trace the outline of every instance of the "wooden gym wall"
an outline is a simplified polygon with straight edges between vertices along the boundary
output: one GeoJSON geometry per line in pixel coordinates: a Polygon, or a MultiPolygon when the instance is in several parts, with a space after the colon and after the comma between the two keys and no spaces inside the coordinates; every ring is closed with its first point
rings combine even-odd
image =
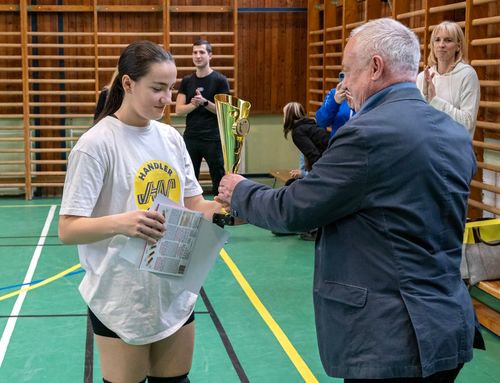
{"type": "MultiPolygon", "coordinates": [[[[59,196],[62,190],[68,153],[78,138],[91,125],[93,113],[99,90],[110,81],[119,53],[133,40],[148,39],[164,45],[174,54],[178,68],[178,80],[194,70],[191,57],[192,42],[199,37],[207,38],[214,47],[212,66],[228,77],[232,93],[252,103],[252,113],[281,113],[281,109],[290,99],[305,102],[305,85],[307,25],[307,0],[249,0],[3,0],[0,6],[0,193],[24,193],[27,199],[34,195],[59,196]]],[[[174,113],[172,107],[166,114],[167,122],[174,113]]]]}
{"type": "Polygon", "coordinates": [[[341,70],[342,53],[351,30],[369,20],[381,17],[392,17],[410,27],[419,37],[422,51],[421,70],[426,65],[429,52],[429,39],[434,26],[445,20],[451,20],[459,23],[465,32],[469,63],[477,70],[481,88],[481,99],[476,130],[473,142],[478,162],[478,171],[472,183],[471,195],[469,199],[469,217],[500,215],[500,14],[500,5],[498,0],[471,0],[459,1],[437,0],[308,0],[308,50],[307,73],[307,110],[313,116],[327,92],[338,84],[338,75],[341,70]]]}

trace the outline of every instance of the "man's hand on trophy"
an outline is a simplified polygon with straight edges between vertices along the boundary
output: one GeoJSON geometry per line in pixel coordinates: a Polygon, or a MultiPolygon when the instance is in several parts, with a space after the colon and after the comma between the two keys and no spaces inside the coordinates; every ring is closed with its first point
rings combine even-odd
{"type": "Polygon", "coordinates": [[[245,179],[243,176],[236,174],[230,174],[226,175],[221,179],[218,190],[219,194],[214,198],[216,202],[220,203],[224,209],[229,210],[231,203],[232,195],[234,190],[238,183],[245,179]]]}

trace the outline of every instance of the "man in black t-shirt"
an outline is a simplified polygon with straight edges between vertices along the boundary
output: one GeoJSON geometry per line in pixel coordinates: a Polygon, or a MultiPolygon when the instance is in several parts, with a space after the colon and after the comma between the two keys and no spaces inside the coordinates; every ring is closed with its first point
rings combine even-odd
{"type": "Polygon", "coordinates": [[[214,101],[214,96],[221,93],[229,95],[229,85],[225,76],[209,67],[212,56],[212,47],[208,41],[199,39],[193,45],[193,62],[196,68],[196,72],[186,76],[182,79],[176,102],[176,115],[186,115],[186,128],[184,134],[184,140],[192,161],[196,176],[198,179],[202,158],[206,159],[212,181],[212,191],[214,195],[218,195],[218,186],[221,178],[225,175],[223,156],[214,101]]]}

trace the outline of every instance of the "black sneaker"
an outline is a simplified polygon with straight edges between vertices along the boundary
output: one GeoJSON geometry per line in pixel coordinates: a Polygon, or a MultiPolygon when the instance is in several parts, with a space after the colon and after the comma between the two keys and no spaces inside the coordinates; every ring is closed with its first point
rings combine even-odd
{"type": "Polygon", "coordinates": [[[278,236],[286,236],[295,235],[298,233],[284,232],[272,232],[273,235],[278,236]]]}
{"type": "Polygon", "coordinates": [[[317,234],[317,230],[312,230],[312,231],[299,234],[300,239],[307,241],[315,241],[316,239],[317,234]]]}

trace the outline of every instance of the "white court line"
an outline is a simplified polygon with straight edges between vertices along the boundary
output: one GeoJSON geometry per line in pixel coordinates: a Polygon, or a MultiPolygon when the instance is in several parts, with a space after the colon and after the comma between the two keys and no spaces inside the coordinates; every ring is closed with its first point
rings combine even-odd
{"type": "MultiPolygon", "coordinates": [[[[1,367],[5,356],[10,339],[14,330],[17,319],[17,314],[18,316],[27,293],[27,290],[18,295],[17,299],[14,305],[0,341],[0,367],[1,367]]],[[[57,205],[51,205],[51,206],[36,248],[34,252],[28,269],[24,279],[23,284],[31,283],[35,271],[37,266],[45,240],[51,225],[57,205]]]]}

